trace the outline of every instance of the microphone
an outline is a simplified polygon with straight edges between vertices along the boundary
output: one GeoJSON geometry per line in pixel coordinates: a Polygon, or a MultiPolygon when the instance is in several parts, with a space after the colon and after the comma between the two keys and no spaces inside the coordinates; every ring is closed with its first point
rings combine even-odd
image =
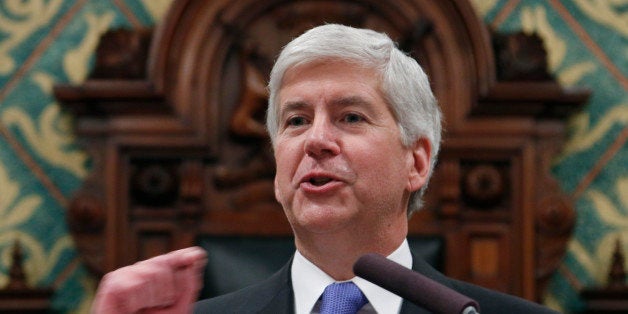
{"type": "Polygon", "coordinates": [[[479,307],[476,301],[419,273],[413,271],[394,262],[379,254],[372,253],[361,256],[353,266],[354,274],[377,285],[435,313],[448,314],[456,313],[467,314],[478,314],[479,307]]]}

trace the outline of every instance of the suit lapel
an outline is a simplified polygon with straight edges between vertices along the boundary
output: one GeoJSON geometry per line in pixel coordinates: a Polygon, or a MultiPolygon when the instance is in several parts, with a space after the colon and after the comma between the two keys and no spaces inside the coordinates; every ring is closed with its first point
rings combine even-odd
{"type": "Polygon", "coordinates": [[[294,296],[291,278],[291,270],[292,258],[283,268],[270,279],[266,288],[270,291],[278,291],[257,313],[270,314],[294,314],[294,296]]]}
{"type": "MultiPolygon", "coordinates": [[[[443,276],[423,260],[418,257],[414,254],[412,254],[413,259],[413,263],[412,270],[422,274],[444,285],[449,286],[449,284],[445,281],[446,277],[443,276]]],[[[401,306],[400,314],[428,314],[433,313],[426,309],[415,304],[409,301],[404,299],[401,306]]]]}

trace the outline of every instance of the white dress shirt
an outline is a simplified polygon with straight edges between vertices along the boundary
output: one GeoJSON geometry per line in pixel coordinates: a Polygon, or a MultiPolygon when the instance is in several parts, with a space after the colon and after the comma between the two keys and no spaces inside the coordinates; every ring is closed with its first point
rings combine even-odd
{"type": "MultiPolygon", "coordinates": [[[[336,281],[307,259],[298,251],[298,250],[295,254],[291,268],[291,276],[295,299],[295,314],[319,314],[320,298],[325,288],[336,281]]],[[[402,298],[382,288],[359,277],[354,277],[349,281],[353,281],[361,290],[369,301],[358,313],[361,314],[371,313],[388,314],[395,314],[399,313],[402,303],[402,298]]],[[[400,264],[410,269],[412,265],[412,256],[406,239],[402,244],[391,254],[387,258],[400,264]]]]}

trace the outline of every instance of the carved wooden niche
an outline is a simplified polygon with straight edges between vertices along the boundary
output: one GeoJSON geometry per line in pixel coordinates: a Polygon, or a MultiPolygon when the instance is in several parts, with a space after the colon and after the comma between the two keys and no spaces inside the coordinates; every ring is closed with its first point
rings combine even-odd
{"type": "Polygon", "coordinates": [[[274,201],[272,183],[274,164],[262,122],[266,103],[265,82],[273,60],[283,45],[313,25],[333,22],[385,31],[418,61],[429,75],[444,114],[446,131],[440,159],[426,199],[426,207],[410,221],[410,235],[436,235],[445,239],[445,271],[448,275],[531,299],[538,299],[549,276],[555,271],[563,255],[574,222],[575,214],[549,174],[550,161],[562,144],[565,117],[587,99],[586,92],[565,92],[547,75],[543,50],[537,38],[524,35],[491,35],[479,21],[468,1],[396,0],[314,1],[258,0],[176,0],[157,30],[115,31],[104,36],[98,50],[96,67],[90,79],[80,86],[56,86],[55,93],[59,100],[77,116],[77,132],[93,158],[93,171],[70,205],[68,219],[78,248],[88,265],[97,274],[164,252],[194,244],[199,235],[241,235],[262,236],[289,235],[291,231],[278,204],[274,201]]]}

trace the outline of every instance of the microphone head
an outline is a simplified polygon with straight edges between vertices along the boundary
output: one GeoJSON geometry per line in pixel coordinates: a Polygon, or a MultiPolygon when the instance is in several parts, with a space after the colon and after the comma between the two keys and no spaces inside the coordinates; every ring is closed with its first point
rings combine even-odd
{"type": "Polygon", "coordinates": [[[448,287],[392,261],[381,255],[373,253],[369,253],[359,258],[353,266],[354,274],[400,296],[405,299],[436,313],[462,313],[470,306],[479,309],[477,302],[470,298],[448,287]]]}

